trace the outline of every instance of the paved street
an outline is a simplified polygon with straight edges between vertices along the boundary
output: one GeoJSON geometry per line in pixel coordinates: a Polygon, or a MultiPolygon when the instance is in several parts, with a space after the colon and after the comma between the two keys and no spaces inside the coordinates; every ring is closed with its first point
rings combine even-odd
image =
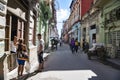
{"type": "Polygon", "coordinates": [[[45,67],[44,71],[33,76],[28,78],[27,80],[120,80],[120,71],[111,67],[112,66],[105,65],[101,63],[96,59],[89,60],[87,59],[87,55],[79,51],[79,53],[73,54],[71,52],[68,45],[64,44],[61,48],[60,46],[57,51],[52,52],[50,56],[49,55],[48,59],[45,63],[45,67]]]}

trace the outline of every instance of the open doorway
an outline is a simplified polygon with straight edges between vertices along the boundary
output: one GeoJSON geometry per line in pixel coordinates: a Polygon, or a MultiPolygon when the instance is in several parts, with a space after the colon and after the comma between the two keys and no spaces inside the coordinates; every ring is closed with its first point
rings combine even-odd
{"type": "Polygon", "coordinates": [[[17,31],[18,25],[17,27],[18,22],[18,18],[16,16],[12,15],[12,19],[11,32],[11,41],[13,41],[15,35],[16,37],[17,35],[17,31]]]}
{"type": "Polygon", "coordinates": [[[93,43],[96,43],[96,25],[95,24],[91,26],[90,27],[89,35],[89,39],[90,49],[92,47],[93,43]]]}
{"type": "Polygon", "coordinates": [[[96,43],[96,34],[92,34],[92,39],[93,43],[96,43]]]}

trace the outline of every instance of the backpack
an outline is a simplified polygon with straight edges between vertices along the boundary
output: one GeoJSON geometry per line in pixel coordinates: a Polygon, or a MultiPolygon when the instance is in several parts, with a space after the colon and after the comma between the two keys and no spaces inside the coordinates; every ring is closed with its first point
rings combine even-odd
{"type": "Polygon", "coordinates": [[[75,45],[78,46],[78,42],[76,40],[75,45]]]}

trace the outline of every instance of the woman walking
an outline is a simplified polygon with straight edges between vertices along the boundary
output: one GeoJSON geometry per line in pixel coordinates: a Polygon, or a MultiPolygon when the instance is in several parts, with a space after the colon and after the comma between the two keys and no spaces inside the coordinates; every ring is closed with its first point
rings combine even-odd
{"type": "Polygon", "coordinates": [[[18,40],[17,49],[17,54],[18,68],[18,77],[23,75],[24,66],[25,62],[25,60],[28,60],[27,49],[25,44],[23,44],[23,40],[21,39],[18,40]]]}

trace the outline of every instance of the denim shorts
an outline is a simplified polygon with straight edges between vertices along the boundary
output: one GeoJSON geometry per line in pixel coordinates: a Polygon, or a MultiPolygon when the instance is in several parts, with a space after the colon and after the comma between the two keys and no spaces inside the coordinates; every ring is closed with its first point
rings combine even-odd
{"type": "Polygon", "coordinates": [[[38,53],[37,57],[38,55],[38,62],[41,63],[44,61],[43,58],[43,52],[39,52],[41,53],[38,53]]]}
{"type": "Polygon", "coordinates": [[[25,60],[23,60],[17,59],[19,65],[24,65],[25,64],[25,60]]]}

